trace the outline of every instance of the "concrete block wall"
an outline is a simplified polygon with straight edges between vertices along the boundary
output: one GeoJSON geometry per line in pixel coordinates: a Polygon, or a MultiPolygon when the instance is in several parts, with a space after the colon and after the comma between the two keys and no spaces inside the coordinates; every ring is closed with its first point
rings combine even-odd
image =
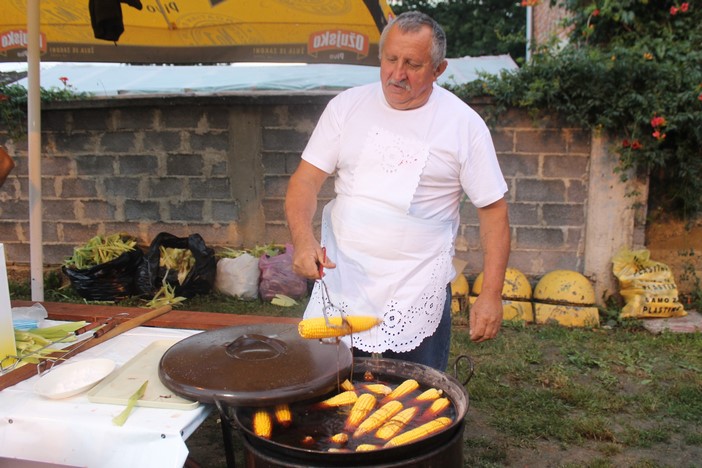
{"type": "MultiPolygon", "coordinates": [[[[270,242],[283,243],[289,240],[282,206],[289,176],[297,166],[301,152],[321,112],[334,92],[296,93],[259,93],[197,96],[152,96],[105,98],[45,105],[42,115],[42,178],[44,263],[49,267],[58,265],[79,245],[98,233],[129,232],[146,245],[162,230],[182,237],[198,231],[210,247],[250,247],[270,242]]],[[[514,111],[501,116],[492,131],[501,166],[508,181],[512,239],[511,265],[534,278],[556,268],[583,270],[585,253],[586,211],[588,200],[588,171],[591,150],[589,132],[562,126],[557,122],[535,125],[528,115],[514,111]]],[[[0,192],[0,242],[4,242],[10,266],[29,265],[28,171],[26,142],[11,142],[0,133],[0,141],[4,141],[19,164],[0,192]]],[[[464,273],[476,276],[482,269],[476,212],[469,203],[464,203],[456,255],[469,263],[464,273]]],[[[320,206],[334,194],[331,179],[323,188],[320,206]]]]}

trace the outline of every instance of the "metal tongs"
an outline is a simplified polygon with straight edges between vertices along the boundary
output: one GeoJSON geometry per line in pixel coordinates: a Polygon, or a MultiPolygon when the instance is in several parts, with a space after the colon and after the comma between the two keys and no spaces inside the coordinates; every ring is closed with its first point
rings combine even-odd
{"type": "Polygon", "coordinates": [[[323,257],[323,261],[318,264],[319,277],[318,281],[320,285],[321,294],[323,307],[322,310],[326,325],[331,328],[346,329],[350,330],[351,326],[344,311],[335,305],[331,300],[327,286],[323,279],[324,274],[323,269],[323,262],[326,262],[327,258],[326,253],[326,247],[322,247],[323,257]],[[341,324],[333,324],[330,320],[330,314],[341,316],[341,324]]]}

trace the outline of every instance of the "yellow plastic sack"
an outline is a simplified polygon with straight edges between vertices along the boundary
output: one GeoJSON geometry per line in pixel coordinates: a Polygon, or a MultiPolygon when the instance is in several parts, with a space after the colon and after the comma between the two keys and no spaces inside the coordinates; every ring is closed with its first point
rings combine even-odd
{"type": "Polygon", "coordinates": [[[619,279],[620,291],[626,303],[621,313],[621,318],[656,318],[679,317],[688,315],[678,298],[678,290],[672,272],[666,264],[651,260],[649,251],[645,249],[635,251],[631,251],[625,248],[613,257],[613,273],[619,279]]]}

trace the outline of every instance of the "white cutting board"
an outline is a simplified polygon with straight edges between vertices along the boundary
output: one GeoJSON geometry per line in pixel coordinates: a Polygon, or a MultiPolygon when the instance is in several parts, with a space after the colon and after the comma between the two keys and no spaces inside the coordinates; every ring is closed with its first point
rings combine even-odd
{"type": "Polygon", "coordinates": [[[136,406],[177,409],[194,409],[199,405],[198,401],[193,401],[180,397],[162,384],[158,374],[160,360],[163,355],[177,340],[159,340],[154,342],[90,390],[87,395],[89,400],[94,403],[103,403],[127,405],[129,399],[145,381],[149,380],[144,397],[137,401],[136,406]]]}

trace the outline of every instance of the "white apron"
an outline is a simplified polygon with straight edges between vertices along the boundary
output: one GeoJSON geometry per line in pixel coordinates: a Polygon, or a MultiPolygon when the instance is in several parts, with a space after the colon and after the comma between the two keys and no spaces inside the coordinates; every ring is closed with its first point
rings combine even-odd
{"type": "MultiPolygon", "coordinates": [[[[407,213],[428,155],[428,149],[417,142],[400,144],[378,129],[376,138],[370,137],[361,153],[353,177],[353,197],[340,195],[323,208],[321,243],[326,247],[328,256],[338,267],[326,270],[324,278],[332,303],[349,315],[373,315],[383,319],[383,323],[372,330],[344,338],[349,345],[364,351],[380,353],[387,350],[405,352],[416,348],[424,338],[433,334],[441,319],[446,296],[446,286],[453,274],[453,222],[415,218],[407,213]]],[[[322,317],[323,307],[320,285],[316,282],[304,317],[322,317]]]]}

